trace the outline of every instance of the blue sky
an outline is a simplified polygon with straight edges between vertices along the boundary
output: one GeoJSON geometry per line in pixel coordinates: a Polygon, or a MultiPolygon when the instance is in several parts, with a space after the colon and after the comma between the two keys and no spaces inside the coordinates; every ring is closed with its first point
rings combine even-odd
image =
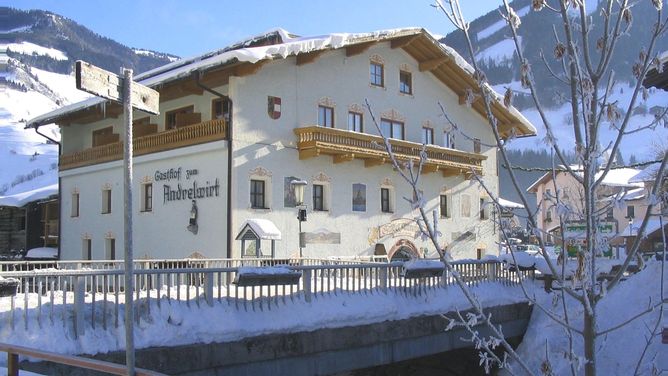
{"type": "MultiPolygon", "coordinates": [[[[254,0],[238,1],[214,0],[189,1],[185,0],[120,0],[108,1],[86,0],[0,0],[0,6],[8,6],[21,9],[44,9],[63,15],[87,27],[95,32],[129,46],[171,53],[185,58],[222,47],[251,35],[263,32],[275,27],[280,27],[299,35],[316,35],[337,32],[361,32],[409,26],[425,27],[433,33],[443,35],[453,30],[446,17],[430,6],[434,0],[386,0],[328,1],[314,0],[284,1],[258,1],[254,0]]],[[[499,6],[501,2],[494,0],[463,0],[465,16],[471,20],[499,6]]]]}

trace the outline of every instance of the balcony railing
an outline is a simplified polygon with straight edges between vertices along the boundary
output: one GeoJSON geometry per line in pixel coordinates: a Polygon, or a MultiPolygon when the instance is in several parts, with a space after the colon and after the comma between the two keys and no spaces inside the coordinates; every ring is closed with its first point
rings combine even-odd
{"type": "MultiPolygon", "coordinates": [[[[139,137],[133,139],[133,149],[135,155],[141,155],[209,142],[226,139],[227,131],[227,126],[224,120],[212,120],[184,127],[139,137]]],[[[123,142],[121,141],[105,145],[91,148],[60,156],[60,171],[64,170],[122,159],[123,155],[123,142]]]]}
{"type": "MultiPolygon", "coordinates": [[[[306,159],[321,155],[332,155],[335,164],[356,159],[364,160],[365,166],[369,167],[386,163],[392,163],[384,146],[382,137],[368,134],[314,126],[293,129],[297,137],[297,145],[300,155],[300,159],[306,159]]],[[[441,171],[444,176],[464,175],[468,178],[473,173],[482,175],[482,163],[487,157],[480,154],[467,152],[431,145],[425,147],[426,158],[423,168],[423,172],[430,172],[441,171]]],[[[411,160],[418,163],[423,148],[422,144],[400,140],[390,139],[394,156],[400,161],[406,161],[411,160]]]]}

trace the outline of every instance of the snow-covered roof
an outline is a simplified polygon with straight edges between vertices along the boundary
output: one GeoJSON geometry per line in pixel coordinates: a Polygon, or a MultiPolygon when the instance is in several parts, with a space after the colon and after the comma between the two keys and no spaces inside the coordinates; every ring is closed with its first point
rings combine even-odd
{"type": "Polygon", "coordinates": [[[630,179],[629,180],[630,183],[645,183],[643,182],[653,181],[656,177],[658,173],[660,165],[659,163],[655,163],[648,166],[643,169],[630,179]]]}
{"type": "MultiPolygon", "coordinates": [[[[472,77],[473,69],[455,50],[438,42],[428,31],[422,28],[402,28],[354,34],[340,33],[308,37],[297,37],[282,29],[273,30],[222,49],[191,58],[179,60],[136,76],[135,81],[147,86],[159,89],[159,86],[177,80],[189,77],[196,72],[203,72],[215,67],[228,66],[244,63],[254,64],[262,60],[270,60],[330,49],[336,49],[363,43],[388,41],[403,37],[424,36],[429,39],[431,48],[448,58],[455,66],[456,74],[463,74],[472,77]],[[252,47],[244,47],[253,41],[272,33],[280,36],[281,43],[252,47]]],[[[107,100],[97,97],[57,109],[29,120],[26,127],[35,127],[56,122],[69,114],[95,106],[102,106],[107,100]]],[[[536,128],[514,107],[506,107],[502,105],[495,107],[495,111],[500,111],[510,118],[519,135],[535,135],[536,128]]],[[[495,94],[497,104],[501,102],[501,95],[490,89],[495,94]]]]}
{"type": "MultiPolygon", "coordinates": [[[[640,170],[629,168],[611,168],[601,183],[602,186],[619,187],[626,187],[630,188],[639,187],[643,187],[643,184],[638,182],[632,182],[631,179],[638,174],[640,170]]],[[[545,183],[551,180],[552,176],[552,172],[547,172],[528,187],[526,191],[534,193],[536,192],[538,185],[545,183]]],[[[582,176],[581,166],[577,165],[571,165],[570,168],[578,175],[582,176]]],[[[602,170],[596,173],[595,179],[597,179],[602,175],[603,171],[602,170]]],[[[563,166],[559,166],[558,169],[563,169],[563,166]]],[[[556,171],[558,173],[564,171],[556,171]]]]}
{"type": "Polygon", "coordinates": [[[645,189],[643,188],[635,188],[637,189],[632,189],[628,191],[624,194],[623,199],[628,201],[633,200],[643,199],[645,196],[645,189]]]}
{"type": "Polygon", "coordinates": [[[504,208],[511,209],[524,209],[524,207],[522,204],[507,200],[499,197],[497,200],[500,206],[504,208]]]}
{"type": "MultiPolygon", "coordinates": [[[[630,233],[629,230],[628,222],[625,228],[617,234],[622,237],[637,236],[637,232],[641,225],[644,218],[637,218],[633,220],[631,231],[630,233]]],[[[661,223],[658,218],[650,218],[645,229],[645,234],[648,235],[656,231],[660,228],[661,223]]],[[[664,226],[668,225],[667,221],[663,220],[664,226]]]]}
{"type": "Polygon", "coordinates": [[[27,251],[25,258],[28,259],[57,259],[58,255],[58,249],[50,247],[40,247],[38,248],[33,248],[27,251]]]}
{"type": "Polygon", "coordinates": [[[31,202],[45,199],[54,195],[58,195],[58,184],[55,184],[39,188],[29,191],[7,196],[0,196],[0,206],[22,207],[31,202]]]}
{"type": "MultiPolygon", "coordinates": [[[[636,175],[641,171],[636,169],[630,168],[616,168],[614,169],[610,169],[605,177],[602,182],[602,185],[621,187],[641,187],[644,185],[641,183],[631,183],[630,179],[636,175]]],[[[600,177],[603,171],[599,171],[596,175],[596,180],[600,177]]]]}
{"type": "Polygon", "coordinates": [[[250,228],[260,239],[271,240],[281,240],[281,232],[272,221],[265,219],[249,219],[244,222],[240,228],[239,234],[236,239],[238,240],[243,234],[245,231],[246,227],[251,227],[250,228]]]}

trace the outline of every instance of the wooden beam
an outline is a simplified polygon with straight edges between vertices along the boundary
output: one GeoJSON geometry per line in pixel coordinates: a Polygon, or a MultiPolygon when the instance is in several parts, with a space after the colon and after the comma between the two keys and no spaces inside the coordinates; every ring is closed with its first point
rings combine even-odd
{"type": "Polygon", "coordinates": [[[242,77],[248,75],[254,74],[262,68],[269,60],[261,60],[255,63],[246,63],[238,66],[233,69],[234,74],[231,74],[235,76],[242,77]]]}
{"type": "MultiPolygon", "coordinates": [[[[463,93],[458,95],[460,105],[465,105],[467,101],[467,97],[466,93],[463,93]]],[[[472,105],[478,101],[481,97],[477,92],[475,92],[473,93],[474,97],[473,100],[470,104],[472,105]]]]}
{"type": "Polygon", "coordinates": [[[299,159],[302,160],[308,159],[314,157],[316,157],[320,155],[320,151],[315,148],[311,148],[313,149],[300,150],[299,153],[299,159]]]}
{"type": "Polygon", "coordinates": [[[381,159],[366,159],[364,162],[365,168],[367,168],[381,165],[385,163],[386,162],[384,158],[379,158],[381,159]]]}
{"type": "Polygon", "coordinates": [[[349,57],[360,54],[361,53],[365,51],[375,43],[376,42],[364,42],[366,43],[361,43],[353,45],[346,47],[346,56],[349,57]]]}
{"type": "Polygon", "coordinates": [[[438,171],[440,169],[438,165],[433,164],[431,165],[423,165],[422,170],[423,173],[430,173],[438,171]]]}
{"type": "Polygon", "coordinates": [[[414,35],[397,38],[392,40],[391,43],[391,48],[393,49],[406,47],[407,46],[420,37],[420,34],[416,34],[418,35],[414,35]]]}
{"type": "Polygon", "coordinates": [[[437,58],[431,59],[420,62],[419,63],[419,71],[423,72],[426,71],[430,71],[435,69],[442,65],[450,60],[450,58],[446,57],[439,57],[437,58]]]}
{"type": "Polygon", "coordinates": [[[296,56],[296,65],[300,66],[303,65],[311,63],[317,59],[317,58],[328,50],[317,50],[319,51],[315,51],[307,53],[301,53],[296,56]]]}
{"type": "Polygon", "coordinates": [[[333,156],[333,163],[336,164],[352,161],[354,158],[355,157],[354,154],[350,153],[346,154],[338,154],[333,156]]]}
{"type": "Polygon", "coordinates": [[[454,168],[452,169],[444,169],[442,173],[444,177],[448,177],[457,176],[461,174],[461,170],[459,169],[454,168]]]}

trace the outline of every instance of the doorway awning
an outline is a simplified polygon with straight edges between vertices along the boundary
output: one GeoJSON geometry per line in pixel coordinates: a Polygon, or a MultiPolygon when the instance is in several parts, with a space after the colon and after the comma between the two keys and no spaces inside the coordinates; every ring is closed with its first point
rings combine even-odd
{"type": "Polygon", "coordinates": [[[248,231],[252,231],[257,239],[266,240],[281,240],[281,232],[273,222],[269,220],[265,219],[248,219],[242,224],[241,228],[236,237],[236,240],[241,240],[248,231]]]}

